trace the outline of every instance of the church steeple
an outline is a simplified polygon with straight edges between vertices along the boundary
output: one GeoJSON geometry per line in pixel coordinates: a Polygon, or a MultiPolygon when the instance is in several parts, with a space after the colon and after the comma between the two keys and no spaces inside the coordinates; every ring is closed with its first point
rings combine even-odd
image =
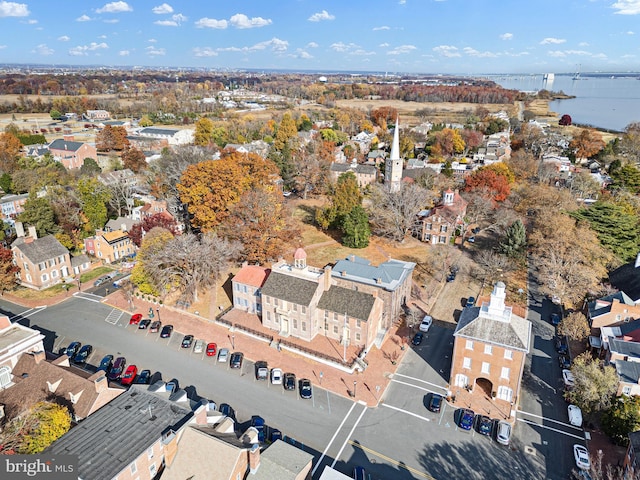
{"type": "Polygon", "coordinates": [[[400,183],[402,179],[403,161],[400,156],[399,135],[399,120],[397,116],[395,125],[394,134],[390,155],[385,164],[385,183],[390,191],[398,191],[400,188],[400,183]]]}
{"type": "Polygon", "coordinates": [[[390,155],[390,160],[400,160],[399,134],[399,127],[398,118],[397,116],[395,126],[394,133],[390,155]]]}

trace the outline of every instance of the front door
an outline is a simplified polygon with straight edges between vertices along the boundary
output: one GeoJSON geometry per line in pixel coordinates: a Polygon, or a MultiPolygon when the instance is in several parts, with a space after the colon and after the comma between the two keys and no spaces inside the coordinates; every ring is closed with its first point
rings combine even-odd
{"type": "Polygon", "coordinates": [[[286,335],[290,334],[289,333],[289,322],[288,318],[284,317],[281,317],[281,334],[286,335]]]}

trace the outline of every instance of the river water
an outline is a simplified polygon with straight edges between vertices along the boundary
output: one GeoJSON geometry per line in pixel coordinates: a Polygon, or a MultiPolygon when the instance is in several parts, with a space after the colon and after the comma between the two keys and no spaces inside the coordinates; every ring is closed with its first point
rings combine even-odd
{"type": "Polygon", "coordinates": [[[556,92],[562,92],[577,98],[564,100],[557,100],[550,102],[550,109],[559,115],[569,114],[574,123],[589,125],[599,128],[619,131],[623,131],[626,126],[633,122],[640,122],[640,75],[623,76],[614,74],[606,75],[584,74],[579,75],[579,79],[574,79],[574,75],[556,75],[551,82],[545,80],[542,74],[536,75],[498,75],[485,77],[506,88],[532,92],[544,89],[556,92]]]}

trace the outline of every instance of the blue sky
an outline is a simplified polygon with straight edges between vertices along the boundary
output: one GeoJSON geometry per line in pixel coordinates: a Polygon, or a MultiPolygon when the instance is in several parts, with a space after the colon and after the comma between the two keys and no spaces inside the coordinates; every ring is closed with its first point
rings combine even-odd
{"type": "Polygon", "coordinates": [[[418,73],[505,73],[574,72],[580,64],[581,71],[640,71],[640,0],[343,0],[339,1],[295,0],[264,1],[254,0],[140,0],[114,1],[30,0],[23,3],[0,0],[0,62],[84,65],[283,69],[326,71],[376,71],[418,73]]]}

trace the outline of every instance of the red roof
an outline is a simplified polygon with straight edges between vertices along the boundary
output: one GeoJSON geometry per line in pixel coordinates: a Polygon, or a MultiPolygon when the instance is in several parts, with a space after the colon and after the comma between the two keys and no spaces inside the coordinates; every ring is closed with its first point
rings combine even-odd
{"type": "Polygon", "coordinates": [[[304,249],[302,248],[297,248],[294,254],[294,260],[305,259],[307,258],[307,255],[304,249]]]}
{"type": "Polygon", "coordinates": [[[249,265],[241,268],[241,270],[234,276],[233,281],[242,284],[258,287],[262,287],[271,270],[269,269],[255,265],[249,265]]]}

